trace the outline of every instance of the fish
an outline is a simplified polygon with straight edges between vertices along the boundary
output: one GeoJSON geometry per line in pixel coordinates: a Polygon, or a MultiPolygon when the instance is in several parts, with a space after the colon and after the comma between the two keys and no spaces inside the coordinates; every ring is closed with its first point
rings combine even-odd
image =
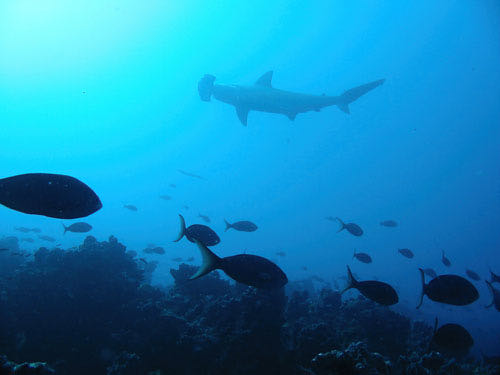
{"type": "Polygon", "coordinates": [[[9,251],[9,249],[7,248],[0,248],[0,252],[9,251]]]}
{"type": "Polygon", "coordinates": [[[445,255],[445,253],[443,249],[442,251],[442,259],[441,259],[443,264],[448,267],[452,266],[450,261],[445,255]]]}
{"type": "Polygon", "coordinates": [[[357,281],[352,274],[352,273],[348,265],[347,268],[347,286],[341,292],[341,294],[348,290],[352,288],[357,289],[362,295],[371,300],[377,303],[385,306],[389,306],[398,303],[399,299],[398,295],[394,288],[390,285],[386,283],[379,281],[375,280],[365,281],[357,281]]]}
{"type": "Polygon", "coordinates": [[[32,243],[34,242],[34,239],[32,238],[23,238],[20,240],[25,242],[32,243]]]}
{"type": "Polygon", "coordinates": [[[424,274],[428,275],[429,277],[433,278],[437,277],[437,273],[431,268],[426,268],[424,269],[423,270],[424,274]]]}
{"type": "Polygon", "coordinates": [[[238,221],[234,223],[229,223],[225,218],[224,221],[226,225],[225,231],[226,231],[232,228],[238,231],[248,232],[252,232],[257,230],[258,229],[257,225],[249,221],[238,221]]]}
{"type": "Polygon", "coordinates": [[[167,201],[172,199],[172,197],[168,195],[160,195],[160,197],[159,195],[160,199],[165,200],[167,201]]]}
{"type": "Polygon", "coordinates": [[[346,114],[350,113],[349,105],[363,95],[384,83],[385,79],[382,79],[349,89],[339,96],[315,95],[297,93],[276,89],[272,85],[273,71],[267,71],[252,85],[230,85],[214,84],[216,77],[206,73],[198,83],[199,96],[202,101],[209,102],[212,96],[218,100],[234,106],[238,117],[241,123],[246,126],[248,114],[251,110],[263,112],[281,114],[286,116],[293,121],[297,114],[312,111],[319,112],[322,108],[335,105],[346,114]]]}
{"type": "Polygon", "coordinates": [[[182,262],[182,258],[180,257],[177,257],[170,259],[175,262],[182,262]]]}
{"type": "Polygon", "coordinates": [[[380,224],[381,226],[390,227],[397,227],[398,225],[398,223],[396,221],[392,220],[383,220],[385,221],[381,221],[380,224]]]}
{"type": "Polygon", "coordinates": [[[55,242],[56,240],[56,239],[50,236],[44,235],[38,235],[38,238],[45,241],[50,242],[55,242]]]}
{"type": "Polygon", "coordinates": [[[205,221],[205,222],[210,223],[211,221],[211,219],[206,215],[202,215],[204,214],[199,213],[198,217],[199,217],[205,221]]]}
{"type": "Polygon", "coordinates": [[[174,188],[176,188],[176,184],[171,183],[170,182],[169,187],[174,188]]]}
{"type": "Polygon", "coordinates": [[[31,231],[35,233],[41,233],[41,229],[34,227],[36,228],[31,228],[31,231]]]}
{"type": "Polygon", "coordinates": [[[204,177],[196,174],[184,171],[185,170],[178,169],[177,171],[182,174],[187,176],[190,177],[202,180],[207,180],[204,177]]]}
{"type": "Polygon", "coordinates": [[[488,308],[492,306],[494,306],[497,311],[500,311],[500,290],[495,289],[492,285],[492,283],[486,280],[485,279],[486,285],[487,283],[488,288],[492,294],[492,303],[486,306],[488,308]]]}
{"type": "Polygon", "coordinates": [[[86,233],[92,230],[92,226],[90,224],[83,222],[79,222],[69,225],[71,226],[65,226],[63,223],[64,233],[63,233],[64,235],[67,231],[77,233],[86,233]]]}
{"type": "Polygon", "coordinates": [[[140,258],[138,259],[144,263],[144,264],[148,264],[148,263],[145,258],[140,258]]]}
{"type": "Polygon", "coordinates": [[[424,271],[420,268],[419,269],[421,275],[422,289],[420,299],[417,309],[422,305],[424,295],[428,295],[428,298],[436,302],[459,306],[463,306],[468,305],[476,301],[479,297],[479,293],[472,283],[460,276],[450,274],[438,276],[434,278],[426,285],[425,280],[424,271]]]}
{"type": "Polygon", "coordinates": [[[367,264],[370,263],[372,263],[372,259],[370,255],[366,253],[356,253],[356,252],[355,248],[354,251],[353,258],[355,258],[360,261],[367,264]]]}
{"type": "Polygon", "coordinates": [[[491,279],[490,282],[493,283],[495,282],[500,283],[500,275],[498,275],[494,273],[490,270],[491,279]]]}
{"type": "Polygon", "coordinates": [[[198,224],[194,224],[186,228],[185,220],[184,220],[183,216],[179,214],[180,222],[180,230],[178,236],[173,242],[178,242],[185,236],[191,242],[199,241],[206,246],[213,246],[217,245],[220,241],[219,236],[209,227],[204,225],[198,224]]]}
{"type": "Polygon", "coordinates": [[[123,207],[131,211],[138,211],[138,208],[136,206],[128,204],[124,204],[126,205],[123,205],[123,207]]]}
{"type": "Polygon", "coordinates": [[[31,231],[31,229],[26,227],[15,227],[14,229],[17,231],[24,233],[32,232],[31,231]]]}
{"type": "Polygon", "coordinates": [[[413,252],[409,249],[405,248],[401,249],[398,249],[398,252],[402,255],[407,258],[413,258],[414,256],[413,252]]]}
{"type": "Polygon", "coordinates": [[[283,257],[287,255],[286,254],[284,251],[279,251],[275,253],[277,254],[276,255],[283,257]]]}
{"type": "Polygon", "coordinates": [[[163,247],[156,246],[154,247],[149,247],[143,250],[144,253],[151,254],[157,254],[161,255],[165,254],[165,251],[163,247]]]}
{"type": "Polygon", "coordinates": [[[17,211],[24,213],[62,219],[74,219],[89,216],[102,208],[102,204],[96,193],[88,186],[79,180],[73,177],[59,174],[37,173],[28,173],[0,179],[0,204],[17,211]]]}
{"type": "Polygon", "coordinates": [[[194,257],[190,257],[186,259],[186,262],[193,262],[194,261],[194,257]]]}
{"type": "Polygon", "coordinates": [[[360,237],[363,233],[363,231],[361,227],[354,223],[344,223],[340,218],[336,217],[336,219],[340,224],[341,226],[337,233],[345,229],[350,233],[355,236],[360,237]]]}
{"type": "Polygon", "coordinates": [[[241,254],[220,258],[199,241],[194,240],[202,256],[203,262],[195,274],[190,277],[191,280],[197,279],[216,269],[222,270],[227,276],[240,283],[260,289],[275,289],[282,288],[288,281],[286,274],[274,263],[263,257],[250,254],[241,254]]]}
{"type": "Polygon", "coordinates": [[[475,281],[477,281],[481,280],[480,276],[475,272],[469,269],[466,269],[465,272],[467,276],[471,279],[475,281]]]}
{"type": "MultiPolygon", "coordinates": [[[[430,345],[431,348],[435,347],[439,350],[452,355],[464,355],[468,353],[469,349],[473,346],[474,342],[472,337],[466,329],[460,325],[452,323],[448,323],[435,330],[430,345]]],[[[437,319],[436,317],[435,328],[437,325],[437,319]]]]}

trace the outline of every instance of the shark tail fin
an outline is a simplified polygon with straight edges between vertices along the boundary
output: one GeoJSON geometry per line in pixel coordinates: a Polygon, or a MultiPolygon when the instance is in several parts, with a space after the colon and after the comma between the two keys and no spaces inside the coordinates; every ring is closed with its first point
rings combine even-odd
{"type": "Polygon", "coordinates": [[[190,277],[190,281],[201,277],[218,268],[220,264],[220,258],[199,241],[195,239],[195,242],[199,249],[201,253],[202,257],[202,264],[199,268],[195,274],[190,277]]]}
{"type": "Polygon", "coordinates": [[[179,214],[180,222],[180,230],[178,236],[173,242],[177,242],[181,240],[185,234],[186,228],[185,220],[181,214],[179,214]]]}
{"type": "Polygon", "coordinates": [[[205,74],[202,79],[198,82],[198,90],[200,98],[203,101],[210,101],[213,90],[213,88],[214,82],[216,77],[212,75],[208,74],[205,74]]]}
{"type": "Polygon", "coordinates": [[[349,266],[347,266],[347,270],[348,278],[346,287],[339,293],[342,294],[348,290],[355,287],[357,282],[352,273],[349,266]]]}
{"type": "Polygon", "coordinates": [[[419,309],[421,306],[423,302],[423,298],[425,293],[425,277],[424,272],[420,267],[419,270],[421,277],[422,288],[420,296],[419,302],[416,308],[419,309]]]}
{"type": "Polygon", "coordinates": [[[375,81],[347,90],[341,95],[337,99],[336,105],[339,109],[345,113],[350,114],[349,104],[353,102],[365,94],[384,83],[386,79],[382,79],[375,81]]]}

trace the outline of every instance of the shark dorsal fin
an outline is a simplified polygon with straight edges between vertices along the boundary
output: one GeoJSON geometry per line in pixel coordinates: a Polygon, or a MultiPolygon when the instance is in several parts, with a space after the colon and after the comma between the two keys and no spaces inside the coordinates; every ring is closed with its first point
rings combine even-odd
{"type": "Polygon", "coordinates": [[[255,85],[258,85],[270,88],[272,88],[272,81],[273,71],[268,71],[259,78],[255,83],[255,85]]]}

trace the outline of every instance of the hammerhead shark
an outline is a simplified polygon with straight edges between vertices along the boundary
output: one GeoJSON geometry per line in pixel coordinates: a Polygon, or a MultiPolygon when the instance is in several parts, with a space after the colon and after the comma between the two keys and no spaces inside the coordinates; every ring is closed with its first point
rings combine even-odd
{"type": "Polygon", "coordinates": [[[209,102],[212,95],[218,100],[232,105],[235,107],[237,115],[243,125],[247,125],[248,112],[252,110],[286,115],[289,119],[293,121],[298,113],[313,111],[319,112],[322,108],[335,105],[341,110],[349,115],[349,104],[353,102],[363,95],[384,83],[385,79],[382,79],[349,89],[339,96],[315,95],[298,93],[277,89],[272,86],[272,81],[273,71],[268,71],[257,80],[254,85],[230,85],[214,84],[216,77],[207,73],[198,83],[198,89],[201,100],[209,102]]]}

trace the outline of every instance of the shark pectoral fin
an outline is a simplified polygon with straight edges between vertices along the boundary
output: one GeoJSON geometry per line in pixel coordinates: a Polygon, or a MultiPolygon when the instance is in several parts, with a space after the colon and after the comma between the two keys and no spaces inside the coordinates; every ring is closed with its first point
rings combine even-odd
{"type": "Polygon", "coordinates": [[[337,105],[339,109],[343,111],[344,113],[349,114],[350,114],[350,112],[349,107],[347,103],[338,103],[337,105]]]}
{"type": "Polygon", "coordinates": [[[255,83],[255,85],[258,85],[270,88],[272,88],[272,81],[273,71],[268,71],[259,78],[255,83]]]}
{"type": "Polygon", "coordinates": [[[247,108],[240,106],[235,106],[236,112],[238,117],[242,124],[246,126],[247,124],[247,118],[249,110],[247,108]]]}

